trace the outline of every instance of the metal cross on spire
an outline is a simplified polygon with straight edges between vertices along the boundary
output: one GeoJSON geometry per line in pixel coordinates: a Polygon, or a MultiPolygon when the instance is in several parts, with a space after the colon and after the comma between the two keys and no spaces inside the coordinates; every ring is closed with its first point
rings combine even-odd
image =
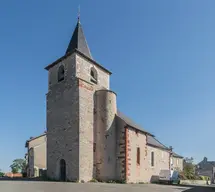
{"type": "Polygon", "coordinates": [[[80,6],[79,4],[78,11],[78,22],[80,22],[80,6]]]}

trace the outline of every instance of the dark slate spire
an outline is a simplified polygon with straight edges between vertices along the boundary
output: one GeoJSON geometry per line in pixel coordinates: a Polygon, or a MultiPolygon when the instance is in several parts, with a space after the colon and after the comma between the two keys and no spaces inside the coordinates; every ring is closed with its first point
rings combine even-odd
{"type": "Polygon", "coordinates": [[[92,59],[92,58],[87,42],[85,37],[83,31],[80,21],[80,19],[78,16],[78,21],[76,27],[74,31],[68,47],[66,51],[66,54],[70,53],[76,49],[82,53],[86,56],[92,59]]]}

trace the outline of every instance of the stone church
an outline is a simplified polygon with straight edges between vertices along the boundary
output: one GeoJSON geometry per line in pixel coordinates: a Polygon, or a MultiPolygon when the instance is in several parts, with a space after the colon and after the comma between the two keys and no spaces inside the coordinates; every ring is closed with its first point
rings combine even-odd
{"type": "Polygon", "coordinates": [[[47,166],[47,173],[48,177],[56,180],[77,181],[87,182],[94,178],[101,181],[116,180],[130,182],[149,182],[153,176],[159,174],[160,169],[170,169],[173,152],[161,143],[151,134],[135,123],[118,110],[117,105],[117,94],[110,89],[110,81],[111,73],[108,69],[97,62],[93,58],[86,40],[79,18],[67,49],[63,56],[49,65],[45,68],[48,72],[48,92],[46,96],[47,108],[47,142],[46,146],[47,150],[46,156],[47,166]]]}

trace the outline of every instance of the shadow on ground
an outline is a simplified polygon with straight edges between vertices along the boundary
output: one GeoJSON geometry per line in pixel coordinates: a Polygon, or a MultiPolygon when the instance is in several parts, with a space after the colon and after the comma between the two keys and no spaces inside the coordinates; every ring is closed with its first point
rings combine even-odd
{"type": "MultiPolygon", "coordinates": [[[[215,192],[215,185],[211,186],[201,186],[185,185],[171,185],[172,189],[179,190],[185,192],[215,192]],[[190,189],[185,189],[185,188],[189,188],[190,189]]],[[[4,178],[0,178],[0,182],[3,181],[38,181],[42,182],[44,181],[43,179],[38,177],[39,178],[14,178],[2,177],[4,178]]],[[[166,184],[161,184],[164,185],[166,184]]],[[[47,182],[46,180],[45,182],[47,182]]]]}
{"type": "Polygon", "coordinates": [[[215,187],[209,186],[200,186],[186,185],[178,185],[174,187],[174,189],[178,189],[181,190],[183,186],[184,187],[188,188],[190,189],[184,189],[183,192],[215,192],[215,187]]]}
{"type": "Polygon", "coordinates": [[[39,178],[18,178],[20,177],[14,178],[6,177],[2,177],[1,179],[0,177],[0,181],[43,181],[43,179],[38,177],[39,178]]]}
{"type": "MultiPolygon", "coordinates": [[[[215,192],[215,185],[207,186],[203,186],[187,185],[183,185],[179,184],[181,185],[171,185],[173,189],[182,190],[180,191],[187,192],[215,192]],[[185,189],[185,188],[189,188],[190,189],[185,189]]],[[[169,185],[167,184],[160,184],[163,185],[169,185]]]]}

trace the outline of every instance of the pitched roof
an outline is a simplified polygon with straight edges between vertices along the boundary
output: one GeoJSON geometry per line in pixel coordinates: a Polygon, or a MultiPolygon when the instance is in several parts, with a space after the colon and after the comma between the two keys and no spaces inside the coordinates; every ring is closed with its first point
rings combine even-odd
{"type": "Polygon", "coordinates": [[[94,60],[90,58],[84,54],[79,51],[78,49],[74,49],[73,51],[68,53],[68,54],[63,56],[52,63],[45,67],[46,70],[48,70],[54,66],[68,57],[74,53],[76,53],[81,56],[85,58],[87,60],[95,65],[106,72],[110,75],[113,73],[107,69],[100,64],[94,60]]]}
{"type": "MultiPolygon", "coordinates": [[[[159,141],[154,137],[153,137],[149,135],[147,137],[147,144],[152,146],[160,148],[165,150],[169,150],[170,152],[170,148],[168,147],[167,147],[159,141]]],[[[176,154],[178,153],[173,152],[172,155],[173,153],[173,157],[180,158],[184,159],[183,158],[183,156],[176,154]]]]}
{"type": "Polygon", "coordinates": [[[140,131],[148,134],[152,136],[153,136],[153,135],[142,128],[141,126],[137,124],[132,120],[128,117],[118,110],[117,112],[117,116],[121,119],[129,126],[140,131]]]}
{"type": "Polygon", "coordinates": [[[215,161],[207,161],[214,166],[215,166],[215,161]]]}
{"type": "Polygon", "coordinates": [[[200,165],[198,164],[210,165],[215,166],[215,161],[208,161],[206,157],[204,157],[204,159],[196,165],[200,165]]]}
{"type": "Polygon", "coordinates": [[[47,134],[46,131],[44,133],[38,136],[34,137],[30,137],[30,139],[26,141],[25,146],[26,147],[28,147],[28,143],[31,141],[46,135],[47,134]]]}
{"type": "Polygon", "coordinates": [[[152,146],[167,150],[168,150],[170,149],[156,139],[155,137],[148,135],[147,136],[147,144],[152,146]]]}
{"type": "Polygon", "coordinates": [[[173,157],[180,158],[185,158],[183,156],[176,154],[178,153],[173,152],[173,157]]]}
{"type": "Polygon", "coordinates": [[[70,41],[67,49],[65,55],[58,59],[44,68],[47,70],[48,70],[71,55],[74,53],[76,53],[81,56],[83,57],[90,62],[94,64],[106,72],[111,75],[112,73],[107,69],[93,59],[84,34],[80,20],[78,20],[77,24],[73,33],[72,37],[70,41]]]}
{"type": "Polygon", "coordinates": [[[66,52],[66,56],[69,53],[73,52],[76,49],[86,56],[90,58],[91,60],[92,58],[89,47],[88,46],[86,39],[84,35],[84,33],[79,19],[78,21],[74,31],[71,39],[67,49],[66,52]]]}
{"type": "Polygon", "coordinates": [[[170,149],[156,139],[155,136],[145,130],[139,125],[137,124],[131,119],[118,110],[117,111],[117,116],[124,121],[127,125],[131,127],[147,134],[147,144],[152,146],[160,148],[166,150],[170,150],[170,149]]]}

